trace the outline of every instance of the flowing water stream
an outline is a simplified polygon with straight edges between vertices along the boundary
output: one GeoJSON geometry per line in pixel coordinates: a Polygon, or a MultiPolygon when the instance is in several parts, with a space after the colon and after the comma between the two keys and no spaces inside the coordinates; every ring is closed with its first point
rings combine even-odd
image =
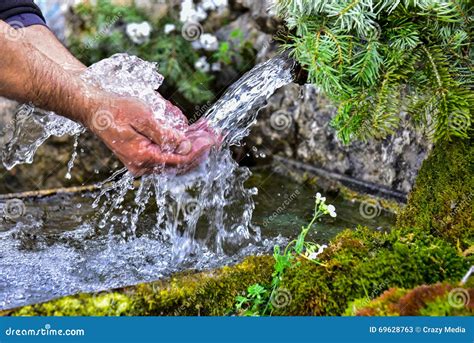
{"type": "MultiPolygon", "coordinates": [[[[139,182],[125,169],[119,170],[110,178],[104,181],[97,193],[86,193],[81,196],[57,196],[22,202],[21,216],[4,216],[0,228],[0,310],[84,291],[96,291],[158,279],[179,270],[210,268],[240,260],[243,256],[268,252],[275,243],[284,243],[286,237],[291,237],[311,212],[313,190],[302,189],[303,196],[292,197],[282,212],[277,210],[295,190],[290,192],[291,183],[283,182],[270,172],[265,182],[249,182],[252,172],[247,168],[241,167],[232,159],[229,147],[239,143],[248,133],[250,127],[255,120],[259,109],[276,89],[292,81],[292,62],[283,56],[278,56],[252,69],[233,85],[196,125],[205,125],[224,138],[221,149],[213,149],[197,168],[186,174],[178,175],[172,169],[160,174],[143,176],[139,182]],[[268,188],[262,196],[255,185],[260,189],[268,188]],[[255,211],[255,199],[262,204],[255,211]],[[263,200],[272,193],[271,199],[263,200]]],[[[84,80],[116,94],[138,97],[152,108],[157,120],[177,129],[183,129],[185,125],[177,119],[164,116],[166,103],[156,97],[155,91],[164,79],[156,71],[156,65],[125,54],[118,54],[91,66],[84,75],[84,80]]],[[[62,117],[24,105],[16,115],[15,131],[2,156],[3,163],[8,170],[20,163],[32,163],[37,148],[50,136],[79,135],[84,131],[83,127],[62,117]]],[[[331,237],[337,228],[351,227],[348,217],[363,223],[355,206],[334,198],[348,210],[339,211],[339,219],[327,228],[331,237]]],[[[392,219],[381,216],[376,223],[366,223],[373,226],[388,226],[392,219]]],[[[74,153],[68,166],[70,174],[75,158],[74,153]]],[[[2,203],[3,212],[8,214],[7,203],[2,203]]]]}

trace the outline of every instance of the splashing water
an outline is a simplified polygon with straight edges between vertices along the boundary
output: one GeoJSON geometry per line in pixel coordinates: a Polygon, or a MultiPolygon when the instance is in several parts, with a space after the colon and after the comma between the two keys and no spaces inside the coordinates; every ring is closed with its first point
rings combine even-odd
{"type": "Polygon", "coordinates": [[[25,163],[32,164],[34,156],[38,148],[51,136],[78,135],[86,131],[82,126],[66,118],[57,115],[52,112],[47,112],[36,108],[30,105],[22,105],[17,111],[15,115],[14,131],[11,139],[6,145],[2,153],[2,160],[4,167],[10,170],[19,164],[25,163]]]}
{"type": "Polygon", "coordinates": [[[71,174],[72,168],[73,170],[75,160],[77,157],[77,150],[79,142],[79,134],[78,134],[74,136],[74,138],[73,151],[70,159],[67,165],[67,171],[65,177],[67,179],[71,179],[72,175],[71,174]]]}
{"type": "MultiPolygon", "coordinates": [[[[254,203],[252,197],[258,190],[246,189],[244,185],[250,174],[248,168],[242,168],[232,159],[229,146],[237,144],[248,134],[250,125],[256,120],[258,110],[275,90],[292,81],[292,62],[283,56],[278,56],[255,67],[231,87],[213,107],[193,126],[197,127],[208,126],[224,138],[222,148],[212,150],[208,157],[194,170],[182,176],[172,171],[142,177],[136,190],[134,176],[123,168],[102,183],[100,193],[92,206],[97,208],[99,229],[108,229],[110,239],[136,239],[137,222],[147,206],[156,205],[156,220],[152,235],[162,237],[170,244],[175,262],[184,262],[187,256],[211,249],[219,254],[234,252],[246,245],[260,239],[259,228],[251,225],[254,203]],[[133,206],[126,206],[123,201],[135,190],[133,206]]],[[[178,117],[169,114],[169,103],[155,93],[164,79],[156,70],[156,65],[125,54],[118,54],[92,65],[83,75],[84,80],[118,95],[137,97],[149,105],[157,119],[162,125],[185,131],[187,124],[178,117]]],[[[20,163],[31,163],[36,150],[49,136],[78,135],[85,130],[80,125],[52,113],[39,111],[30,106],[23,106],[17,113],[14,137],[5,150],[2,157],[3,164],[9,169],[20,163]]],[[[75,155],[69,165],[71,169],[75,155]]]]}

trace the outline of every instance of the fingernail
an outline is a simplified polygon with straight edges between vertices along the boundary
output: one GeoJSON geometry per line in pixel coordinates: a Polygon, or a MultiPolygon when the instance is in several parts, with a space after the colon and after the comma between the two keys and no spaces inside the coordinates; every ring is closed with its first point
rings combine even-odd
{"type": "Polygon", "coordinates": [[[184,155],[189,154],[192,149],[192,145],[190,141],[189,140],[185,140],[181,142],[179,146],[175,151],[177,154],[184,155]]]}

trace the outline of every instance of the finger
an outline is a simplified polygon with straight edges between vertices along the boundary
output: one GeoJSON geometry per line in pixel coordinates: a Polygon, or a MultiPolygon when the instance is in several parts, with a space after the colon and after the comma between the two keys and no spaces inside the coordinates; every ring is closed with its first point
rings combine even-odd
{"type": "Polygon", "coordinates": [[[186,140],[182,142],[181,142],[177,149],[176,148],[175,153],[181,155],[185,155],[189,154],[192,150],[192,144],[190,140],[186,140]]]}
{"type": "Polygon", "coordinates": [[[141,125],[133,126],[134,129],[139,133],[147,137],[151,141],[159,146],[164,150],[172,151],[178,147],[182,142],[187,140],[184,134],[178,131],[173,128],[161,126],[163,125],[153,118],[145,120],[141,125]]]}
{"type": "Polygon", "coordinates": [[[179,166],[186,166],[192,165],[195,161],[197,165],[198,164],[202,161],[204,155],[208,153],[210,149],[214,146],[214,141],[208,137],[201,137],[194,141],[193,143],[191,152],[187,155],[186,156],[189,160],[189,162],[181,165],[179,166]]]}
{"type": "Polygon", "coordinates": [[[160,153],[154,157],[157,164],[161,164],[163,163],[167,166],[174,166],[178,167],[190,165],[195,161],[201,158],[205,153],[209,151],[213,144],[211,140],[205,138],[196,141],[193,145],[192,151],[187,155],[180,155],[173,153],[160,153]]]}

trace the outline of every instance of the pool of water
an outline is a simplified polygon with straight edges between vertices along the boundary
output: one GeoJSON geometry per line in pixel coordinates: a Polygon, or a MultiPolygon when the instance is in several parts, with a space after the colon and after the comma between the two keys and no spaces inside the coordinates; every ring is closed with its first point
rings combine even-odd
{"type": "MultiPolygon", "coordinates": [[[[260,229],[260,236],[250,237],[244,246],[239,249],[232,247],[219,254],[214,251],[212,246],[203,246],[178,264],[173,257],[170,244],[155,226],[157,210],[151,205],[140,218],[135,237],[129,237],[117,225],[113,231],[106,226],[100,230],[94,223],[98,220],[96,210],[91,206],[97,194],[92,193],[57,195],[36,199],[25,199],[15,204],[20,208],[14,215],[4,216],[0,223],[0,310],[48,300],[65,295],[109,289],[163,278],[175,272],[188,269],[201,270],[238,262],[248,255],[269,253],[275,244],[284,244],[287,240],[296,236],[302,226],[310,220],[317,189],[313,186],[297,183],[266,168],[255,170],[247,184],[258,189],[252,223],[260,229]]],[[[374,217],[361,214],[361,204],[338,196],[328,197],[328,203],[335,204],[338,214],[336,218],[324,217],[317,225],[309,238],[320,243],[326,242],[345,228],[354,228],[360,224],[376,229],[387,229],[394,223],[394,216],[381,210],[374,217]]],[[[204,236],[212,234],[212,228],[201,225],[195,234],[204,236]]],[[[119,222],[122,208],[118,208],[116,217],[119,222]]],[[[1,205],[5,209],[5,201],[1,205]]]]}

